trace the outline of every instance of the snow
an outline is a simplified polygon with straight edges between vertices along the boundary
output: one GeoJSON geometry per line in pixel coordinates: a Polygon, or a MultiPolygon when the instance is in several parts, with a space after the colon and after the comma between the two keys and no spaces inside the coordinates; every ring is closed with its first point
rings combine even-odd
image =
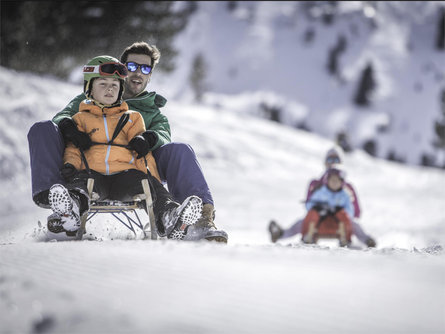
{"type": "MultiPolygon", "coordinates": [[[[285,227],[304,215],[303,199],[309,179],[323,173],[322,159],[331,142],[319,136],[237,112],[243,105],[220,104],[219,108],[170,101],[164,109],[171,122],[174,140],[190,143],[196,152],[214,196],[217,212],[216,225],[229,233],[229,243],[225,245],[209,243],[183,243],[171,241],[132,240],[132,234],[112,219],[103,215],[87,225],[89,236],[85,241],[43,242],[37,223],[45,222],[48,211],[37,207],[31,202],[29,168],[9,179],[2,179],[2,201],[0,230],[0,333],[143,333],[283,333],[306,332],[387,333],[437,333],[445,331],[445,267],[443,247],[445,240],[444,222],[445,172],[438,169],[408,166],[377,159],[357,150],[344,158],[349,178],[358,190],[363,210],[362,227],[377,239],[377,249],[360,249],[360,242],[354,238],[355,249],[342,249],[328,240],[317,246],[302,246],[298,236],[271,244],[266,226],[272,217],[285,227]]],[[[27,98],[15,107],[10,100],[5,105],[13,110],[37,110],[22,120],[27,126],[8,127],[8,134],[22,144],[30,125],[39,120],[48,118],[81,90],[79,86],[0,68],[2,95],[6,102],[15,89],[27,92],[27,98]],[[11,85],[4,78],[13,76],[21,86],[11,85]],[[48,93],[55,84],[59,90],[58,98],[48,93]]],[[[26,162],[28,152],[25,144],[16,146],[16,155],[26,162]]],[[[2,105],[1,116],[8,110],[2,105]]]]}
{"type": "MultiPolygon", "coordinates": [[[[243,91],[223,91],[229,80],[221,72],[221,85],[206,95],[204,104],[195,104],[173,92],[181,89],[181,79],[187,74],[184,68],[169,85],[155,78],[148,88],[165,96],[169,101],[163,111],[170,119],[173,141],[190,143],[197,155],[216,203],[216,225],[230,234],[228,244],[141,240],[105,214],[87,225],[88,235],[85,241],[45,241],[37,222],[44,224],[50,211],[36,207],[31,198],[30,173],[26,135],[33,122],[49,119],[81,91],[82,85],[0,68],[0,167],[0,333],[307,333],[445,333],[445,170],[405,165],[374,158],[357,149],[345,156],[347,176],[357,190],[362,208],[361,226],[378,241],[376,249],[365,249],[356,238],[352,249],[339,248],[335,242],[323,241],[317,246],[302,245],[298,236],[272,244],[266,227],[272,218],[285,228],[306,214],[302,203],[309,180],[322,174],[324,153],[334,144],[329,138],[258,118],[258,106],[264,96],[278,105],[291,106],[286,117],[294,123],[307,117],[328,120],[340,126],[348,119],[351,125],[357,118],[357,132],[362,135],[371,130],[363,124],[384,124],[395,98],[386,100],[389,109],[357,115],[346,102],[344,93],[336,95],[335,88],[324,102],[301,82],[295,88],[301,95],[278,94],[253,74],[253,82],[244,81],[253,70],[236,82],[243,91]],[[330,116],[314,113],[318,106],[334,110],[330,116]]],[[[241,43],[251,35],[259,40],[252,51],[271,40],[270,30],[273,15],[289,15],[278,9],[292,4],[281,3],[271,12],[266,1],[258,11],[263,26],[250,26],[244,21],[250,14],[246,7],[240,7],[228,37],[219,43],[222,32],[217,29],[228,14],[215,4],[205,3],[209,11],[200,11],[200,22],[214,22],[213,30],[203,29],[207,36],[191,29],[211,50],[214,43],[230,49],[230,39],[241,43]],[[248,29],[248,34],[237,34],[236,27],[248,29]]],[[[423,103],[438,89],[430,85],[419,94],[405,94],[404,105],[426,110],[423,103]]],[[[411,60],[398,69],[401,78],[388,83],[386,94],[403,89],[404,65],[416,68],[411,60]]],[[[415,131],[425,131],[419,117],[409,109],[407,123],[415,131]]],[[[396,70],[395,64],[404,56],[398,44],[388,54],[396,58],[389,68],[396,70]]],[[[343,2],[345,14],[357,11],[357,2],[343,2]]],[[[316,47],[308,53],[301,51],[301,57],[316,62],[316,47]]],[[[388,135],[389,140],[404,147],[405,136],[388,135]]],[[[328,91],[321,73],[312,78],[323,90],[328,91]]],[[[240,57],[249,57],[247,47],[233,48],[240,57]]],[[[353,78],[357,73],[355,60],[348,68],[353,78]]],[[[297,77],[305,78],[311,66],[306,65],[297,77]]],[[[385,41],[374,36],[371,46],[385,41]]],[[[234,67],[240,59],[227,59],[234,67]]],[[[281,68],[278,74],[287,77],[281,68]]]]}
{"type": "Polygon", "coordinates": [[[110,242],[73,242],[2,246],[1,261],[4,270],[0,287],[3,299],[1,303],[3,332],[108,333],[253,333],[337,332],[356,333],[438,333],[444,330],[443,307],[443,257],[402,251],[378,252],[353,252],[346,250],[325,250],[295,247],[234,245],[181,244],[172,242],[114,241],[110,242]]]}

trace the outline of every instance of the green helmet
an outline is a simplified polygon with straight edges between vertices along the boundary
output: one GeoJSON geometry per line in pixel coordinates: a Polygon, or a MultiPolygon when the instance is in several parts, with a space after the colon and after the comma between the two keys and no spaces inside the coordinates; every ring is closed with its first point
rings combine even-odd
{"type": "Polygon", "coordinates": [[[83,67],[84,81],[84,92],[87,97],[91,99],[92,98],[91,94],[92,86],[93,79],[100,77],[109,78],[115,78],[119,79],[121,84],[120,90],[116,104],[120,104],[123,92],[124,84],[124,80],[128,73],[126,66],[118,61],[119,60],[115,58],[107,55],[104,55],[93,58],[83,67]]]}

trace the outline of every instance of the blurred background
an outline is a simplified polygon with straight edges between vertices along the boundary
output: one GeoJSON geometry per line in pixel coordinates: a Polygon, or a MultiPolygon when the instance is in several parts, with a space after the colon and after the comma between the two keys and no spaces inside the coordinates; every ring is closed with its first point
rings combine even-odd
{"type": "Polygon", "coordinates": [[[107,54],[119,57],[125,47],[136,41],[145,41],[158,46],[162,56],[148,89],[156,91],[170,100],[191,102],[217,108],[222,102],[240,106],[238,113],[246,113],[317,134],[337,142],[347,151],[362,149],[372,156],[408,164],[445,168],[445,1],[285,1],[220,1],[216,2],[172,1],[75,1],[1,1],[1,67],[23,72],[29,72],[81,84],[83,64],[96,55],[107,54]]]}

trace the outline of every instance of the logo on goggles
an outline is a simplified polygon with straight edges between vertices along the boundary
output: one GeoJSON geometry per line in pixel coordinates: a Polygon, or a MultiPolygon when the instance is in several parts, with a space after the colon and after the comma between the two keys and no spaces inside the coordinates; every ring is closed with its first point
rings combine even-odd
{"type": "Polygon", "coordinates": [[[93,66],[84,66],[83,71],[83,73],[94,73],[95,67],[93,66]]]}

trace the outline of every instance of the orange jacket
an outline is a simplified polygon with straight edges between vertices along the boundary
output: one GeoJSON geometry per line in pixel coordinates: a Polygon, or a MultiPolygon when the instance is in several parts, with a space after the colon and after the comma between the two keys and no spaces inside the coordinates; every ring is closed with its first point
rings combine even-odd
{"type": "MultiPolygon", "coordinates": [[[[129,115],[128,121],[113,142],[115,144],[124,145],[128,145],[131,139],[145,131],[145,125],[142,117],[139,112],[133,111],[129,111],[127,103],[123,102],[120,106],[109,108],[102,108],[94,104],[89,100],[84,100],[79,107],[79,112],[74,115],[73,118],[79,130],[88,133],[91,139],[95,143],[102,143],[107,144],[111,139],[120,118],[126,111],[129,115]]],[[[89,149],[84,152],[90,169],[94,170],[105,175],[108,175],[130,169],[137,169],[146,173],[146,169],[144,159],[136,159],[137,153],[124,147],[103,144],[101,145],[94,145],[89,149]]],[[[78,170],[85,170],[86,168],[82,160],[79,149],[75,147],[72,143],[69,143],[65,151],[64,158],[64,162],[72,164],[78,170]]],[[[146,156],[149,169],[152,175],[160,180],[155,161],[150,151],[146,156]]]]}

